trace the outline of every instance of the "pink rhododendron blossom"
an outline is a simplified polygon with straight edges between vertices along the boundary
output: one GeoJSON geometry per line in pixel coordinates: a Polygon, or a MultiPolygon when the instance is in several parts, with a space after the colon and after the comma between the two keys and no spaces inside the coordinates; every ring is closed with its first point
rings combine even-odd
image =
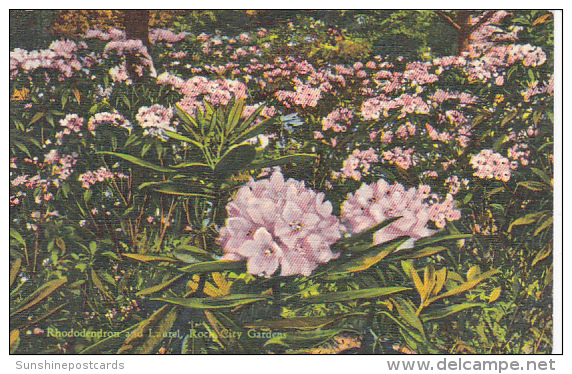
{"type": "Polygon", "coordinates": [[[498,153],[494,153],[491,149],[484,149],[478,155],[473,155],[470,162],[472,166],[476,171],[473,175],[483,179],[484,178],[490,179],[494,178],[506,182],[510,179],[511,171],[509,160],[498,153]]]}
{"type": "Polygon", "coordinates": [[[149,33],[149,40],[154,44],[160,42],[173,43],[181,41],[185,39],[189,34],[188,32],[175,33],[170,30],[164,29],[151,29],[149,33]]]}
{"type": "Polygon", "coordinates": [[[68,114],[65,118],[59,121],[60,126],[65,129],[56,133],[55,137],[60,140],[65,136],[63,135],[68,135],[72,133],[79,133],[79,136],[83,136],[80,132],[83,126],[83,119],[76,114],[68,114]]]}
{"type": "Polygon", "coordinates": [[[372,163],[378,162],[379,158],[374,149],[371,148],[365,151],[361,151],[358,149],[354,150],[352,154],[344,161],[343,166],[341,173],[344,178],[350,178],[356,180],[361,180],[362,174],[366,174],[368,173],[372,163]]]}
{"type": "Polygon", "coordinates": [[[94,29],[90,29],[85,32],[84,38],[89,39],[110,40],[124,40],[126,37],[125,31],[112,27],[108,31],[104,31],[98,28],[94,29]]]}
{"type": "Polygon", "coordinates": [[[353,113],[350,109],[346,108],[338,108],[332,112],[326,117],[322,120],[322,130],[325,131],[331,128],[335,132],[345,132],[350,124],[353,117],[353,113]]]}
{"type": "Polygon", "coordinates": [[[391,218],[402,217],[387,226],[377,231],[374,235],[374,244],[380,244],[402,236],[410,237],[400,248],[411,248],[417,239],[432,235],[435,231],[427,227],[428,221],[434,221],[438,228],[445,225],[442,219],[455,220],[460,218],[460,212],[453,207],[451,195],[448,195],[444,202],[431,204],[427,202],[431,187],[424,185],[406,190],[402,185],[398,183],[391,185],[382,179],[369,185],[364,183],[355,193],[350,193],[347,199],[342,205],[342,222],[352,234],[364,231],[391,218]]]}
{"type": "MultiPolygon", "coordinates": [[[[82,184],[82,188],[90,189],[92,185],[98,182],[102,182],[108,179],[112,179],[116,177],[123,178],[128,177],[120,173],[116,173],[109,171],[106,167],[101,167],[95,171],[88,171],[80,175],[78,179],[82,184]]],[[[97,209],[96,213],[93,214],[97,214],[97,209]]]]}
{"type": "Polygon", "coordinates": [[[218,241],[225,253],[223,260],[246,260],[249,273],[268,277],[272,275],[280,268],[280,275],[284,276],[301,274],[308,276],[321,263],[326,263],[339,255],[332,252],[330,246],[340,239],[344,229],[337,218],[332,215],[332,204],[328,201],[324,201],[324,195],[305,187],[304,183],[291,179],[285,181],[280,171],[275,171],[270,178],[257,181],[252,180],[239,189],[234,199],[227,205],[228,217],[225,226],[221,229],[218,241]]]}
{"type": "Polygon", "coordinates": [[[392,164],[394,164],[406,170],[411,166],[416,164],[416,162],[413,158],[414,151],[414,147],[403,150],[400,146],[393,149],[383,152],[383,156],[384,160],[392,164]]]}
{"type": "Polygon", "coordinates": [[[115,111],[116,112],[103,112],[97,113],[89,119],[88,124],[88,129],[93,132],[94,132],[99,125],[104,124],[110,124],[117,127],[121,127],[129,130],[130,131],[132,130],[132,126],[130,122],[124,118],[124,116],[115,111]]]}
{"type": "Polygon", "coordinates": [[[165,131],[176,131],[174,127],[175,125],[172,126],[171,121],[173,114],[172,108],[168,109],[159,104],[156,104],[150,107],[140,107],[136,118],[141,127],[145,129],[144,134],[154,136],[166,140],[167,138],[165,131]]]}
{"type": "Polygon", "coordinates": [[[60,72],[59,80],[64,80],[71,77],[75,71],[81,70],[86,60],[81,60],[77,57],[76,52],[81,46],[70,40],[56,40],[50,44],[49,49],[29,51],[17,48],[10,52],[10,76],[12,80],[20,71],[26,73],[31,73],[37,69],[52,69],[60,72]]]}

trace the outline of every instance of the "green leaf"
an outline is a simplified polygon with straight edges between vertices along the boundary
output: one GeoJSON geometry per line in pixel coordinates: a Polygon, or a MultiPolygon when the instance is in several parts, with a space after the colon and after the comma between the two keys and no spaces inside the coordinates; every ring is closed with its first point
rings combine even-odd
{"type": "Polygon", "coordinates": [[[387,287],[385,288],[372,288],[359,290],[327,293],[305,297],[300,299],[301,302],[315,304],[320,303],[349,301],[359,299],[363,299],[376,298],[411,289],[406,287],[387,287]]]}
{"type": "Polygon", "coordinates": [[[175,282],[182,277],[186,275],[184,274],[180,274],[176,276],[163,283],[150,287],[144,289],[140,291],[135,295],[140,296],[148,295],[153,293],[158,292],[166,288],[175,282]]]}
{"type": "Polygon", "coordinates": [[[13,144],[25,153],[31,158],[32,157],[27,147],[22,143],[19,141],[15,140],[14,139],[13,144]]]}
{"type": "Polygon", "coordinates": [[[262,121],[253,127],[237,136],[236,138],[231,141],[235,144],[239,144],[245,141],[261,134],[265,132],[269,124],[273,122],[271,118],[263,120],[262,121]]]}
{"type": "Polygon", "coordinates": [[[228,114],[226,133],[227,135],[232,133],[232,132],[238,123],[242,115],[245,105],[245,100],[243,99],[239,99],[241,100],[236,101],[232,108],[231,109],[229,115],[228,114]]]}
{"type": "Polygon", "coordinates": [[[174,308],[168,312],[166,316],[159,321],[153,328],[152,333],[147,335],[147,337],[144,343],[136,349],[134,353],[139,354],[149,354],[165,339],[164,335],[172,328],[177,318],[178,314],[178,310],[174,308]]]}
{"type": "Polygon", "coordinates": [[[359,257],[349,259],[332,270],[330,274],[341,274],[361,271],[365,270],[378,263],[391,253],[399,249],[399,247],[409,239],[408,237],[402,237],[388,242],[372,246],[365,250],[363,256],[361,252],[359,257]]]}
{"type": "Polygon", "coordinates": [[[434,244],[442,241],[451,240],[457,240],[461,239],[472,238],[472,234],[449,234],[440,236],[434,234],[433,236],[418,239],[415,244],[415,248],[428,245],[430,244],[434,244]]]}
{"type": "Polygon", "coordinates": [[[165,131],[166,135],[170,137],[171,138],[185,142],[195,145],[200,148],[204,148],[204,145],[200,143],[199,142],[177,133],[169,131],[165,131]]]}
{"type": "Polygon", "coordinates": [[[151,262],[155,261],[166,262],[176,262],[176,260],[172,258],[163,256],[153,255],[149,255],[130,253],[123,253],[122,256],[130,258],[138,261],[145,262],[151,262]]]}
{"type": "Polygon", "coordinates": [[[91,276],[93,283],[104,295],[110,299],[114,299],[113,298],[108,292],[105,288],[95,270],[91,269],[91,276]]]}
{"type": "Polygon", "coordinates": [[[192,175],[199,174],[212,174],[213,170],[209,165],[204,163],[190,162],[184,162],[179,164],[170,166],[171,168],[180,169],[182,168],[186,170],[183,171],[192,175]]]}
{"type": "Polygon", "coordinates": [[[175,170],[156,165],[144,160],[135,157],[130,155],[112,152],[106,151],[101,151],[96,154],[105,154],[110,155],[121,158],[134,164],[150,169],[162,172],[178,172],[175,170]]]}
{"type": "Polygon", "coordinates": [[[36,122],[42,118],[45,114],[46,113],[38,112],[32,118],[32,119],[29,124],[30,125],[36,122]]]}
{"type": "Polygon", "coordinates": [[[252,329],[264,329],[281,330],[285,329],[306,330],[311,330],[320,329],[338,320],[347,318],[357,314],[338,314],[340,315],[311,317],[302,317],[284,318],[277,320],[264,320],[248,323],[244,327],[252,329]]]}
{"type": "Polygon", "coordinates": [[[133,327],[136,327],[132,333],[128,335],[124,342],[124,346],[119,351],[124,350],[125,347],[134,341],[143,337],[147,335],[146,332],[168,314],[174,307],[171,305],[164,305],[156,311],[148,318],[142,321],[133,327]]]}
{"type": "Polygon", "coordinates": [[[207,190],[206,186],[198,185],[189,185],[173,184],[169,184],[165,185],[161,184],[161,187],[155,188],[154,191],[165,194],[172,195],[194,197],[214,198],[214,195],[209,188],[207,190]]]}
{"type": "Polygon", "coordinates": [[[332,339],[344,330],[339,329],[331,329],[327,330],[301,331],[292,332],[288,332],[272,338],[265,343],[265,346],[274,344],[289,347],[298,347],[302,346],[306,347],[309,345],[314,345],[328,341],[332,339]]]}
{"type": "Polygon", "coordinates": [[[225,153],[215,166],[214,171],[215,178],[216,177],[224,180],[229,176],[248,167],[254,159],[256,155],[256,150],[254,146],[249,144],[241,144],[232,147],[225,153]]]}
{"type": "Polygon", "coordinates": [[[364,242],[371,243],[376,232],[383,228],[400,219],[402,217],[395,217],[386,220],[366,230],[346,238],[342,239],[335,243],[335,248],[344,247],[348,247],[360,242],[364,242]]]}
{"type": "Polygon", "coordinates": [[[319,156],[315,154],[297,154],[293,155],[290,155],[270,160],[258,161],[251,164],[249,168],[251,170],[256,170],[289,164],[299,164],[312,161],[316,159],[319,156]]]}
{"type": "Polygon", "coordinates": [[[537,221],[541,216],[545,214],[545,212],[538,212],[534,213],[531,213],[517,219],[512,222],[509,227],[507,231],[509,234],[514,226],[525,225],[533,223],[537,221]]]}
{"type": "Polygon", "coordinates": [[[483,307],[487,304],[479,303],[464,303],[462,304],[452,306],[442,307],[433,311],[425,312],[421,314],[421,318],[424,323],[430,321],[444,318],[456,313],[472,308],[477,307],[483,307]]]}
{"type": "Polygon", "coordinates": [[[194,118],[181,108],[179,104],[176,104],[175,106],[178,116],[186,123],[191,126],[193,126],[198,128],[199,127],[197,123],[194,118]]]}
{"type": "Polygon", "coordinates": [[[59,279],[49,282],[45,284],[28,297],[27,300],[31,300],[31,301],[17,309],[12,315],[17,314],[32,307],[37,304],[43,300],[55,291],[65,283],[66,283],[68,278],[64,277],[59,279]]]}
{"type": "Polygon", "coordinates": [[[16,279],[17,276],[21,267],[22,260],[20,259],[22,258],[17,258],[14,262],[10,270],[9,277],[9,283],[10,287],[11,287],[16,279]]]}
{"type": "Polygon", "coordinates": [[[505,117],[501,122],[501,127],[503,126],[511,120],[517,115],[517,114],[516,110],[515,112],[512,112],[506,116],[505,117]]]}
{"type": "Polygon", "coordinates": [[[548,256],[552,251],[552,246],[550,245],[545,245],[537,254],[533,260],[531,266],[534,266],[539,262],[548,256]]]}
{"type": "Polygon", "coordinates": [[[180,298],[152,298],[151,300],[164,302],[189,308],[198,309],[217,309],[232,308],[253,303],[270,299],[271,295],[258,295],[236,294],[215,298],[186,298],[188,299],[180,298]]]}
{"type": "Polygon", "coordinates": [[[552,186],[552,181],[550,177],[543,171],[533,167],[530,167],[531,171],[538,175],[545,183],[551,186],[552,186]]]}
{"type": "Polygon", "coordinates": [[[207,261],[199,263],[189,265],[185,267],[177,269],[180,271],[193,274],[198,273],[206,273],[226,271],[235,271],[242,272],[246,270],[246,263],[243,261],[226,261],[220,260],[218,261],[207,261]]]}
{"type": "Polygon", "coordinates": [[[535,230],[534,235],[535,236],[536,236],[541,232],[547,228],[552,226],[553,224],[553,216],[550,216],[542,222],[542,224],[535,230]]]}
{"type": "Polygon", "coordinates": [[[261,113],[265,106],[263,105],[262,105],[256,109],[244,122],[242,122],[238,128],[237,133],[241,133],[247,129],[261,113]]]}
{"type": "Polygon", "coordinates": [[[390,260],[393,261],[425,257],[447,250],[447,248],[442,246],[432,246],[430,247],[426,247],[419,249],[414,248],[410,249],[405,249],[396,253],[395,253],[390,256],[390,260]]]}
{"type": "Polygon", "coordinates": [[[526,181],[524,182],[520,182],[516,184],[519,186],[521,186],[533,191],[541,191],[547,187],[542,183],[534,181],[526,181]]]}
{"type": "Polygon", "coordinates": [[[20,331],[17,329],[15,329],[10,332],[9,341],[9,353],[12,354],[16,351],[19,345],[20,341],[20,331]]]}
{"type": "Polygon", "coordinates": [[[25,247],[26,247],[26,243],[22,236],[21,236],[19,232],[12,228],[9,229],[10,236],[17,240],[17,241],[25,247]]]}
{"type": "Polygon", "coordinates": [[[416,309],[411,301],[403,298],[398,297],[391,300],[395,307],[399,315],[406,324],[414,328],[424,337],[425,335],[424,328],[422,323],[420,319],[416,313],[416,309]]]}
{"type": "Polygon", "coordinates": [[[474,287],[482,281],[500,272],[499,270],[494,269],[481,274],[466,282],[440,295],[436,296],[428,301],[433,302],[442,298],[452,296],[466,291],[474,287]]]}

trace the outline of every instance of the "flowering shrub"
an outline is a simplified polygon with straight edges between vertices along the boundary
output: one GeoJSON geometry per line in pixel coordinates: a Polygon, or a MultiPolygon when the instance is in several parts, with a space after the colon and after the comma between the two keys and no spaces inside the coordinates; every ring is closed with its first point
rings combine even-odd
{"type": "Polygon", "coordinates": [[[332,215],[332,204],[328,201],[324,201],[324,194],[315,192],[304,187],[304,183],[290,179],[285,182],[281,172],[274,172],[269,180],[252,181],[239,189],[235,199],[226,207],[229,213],[226,225],[222,228],[219,239],[226,254],[223,259],[233,260],[248,259],[248,272],[255,275],[273,275],[280,265],[282,276],[301,274],[308,276],[321,263],[326,263],[337,256],[329,249],[341,236],[343,229],[337,218],[332,215]]]}
{"type": "MultiPolygon", "coordinates": [[[[552,13],[531,11],[472,12],[466,23],[473,28],[467,47],[455,56],[425,48],[401,56],[379,49],[367,29],[380,26],[383,14],[351,12],[339,16],[354,26],[348,29],[327,26],[317,17],[301,16],[274,26],[229,34],[178,26],[150,29],[150,44],[127,39],[124,30],[87,27],[76,40],[56,40],[45,49],[30,51],[17,48],[10,52],[10,172],[11,350],[24,353],[38,353],[29,337],[51,328],[126,331],[119,338],[70,340],[46,338],[46,352],[97,353],[205,352],[244,353],[299,353],[341,351],[329,345],[349,338],[360,353],[394,353],[392,341],[416,353],[527,353],[551,351],[551,281],[553,160],[553,88],[552,13]],[[147,333],[153,331],[185,330],[192,319],[211,330],[271,329],[284,335],[257,340],[189,338],[177,343],[147,333]],[[72,307],[62,301],[83,300],[72,307]]],[[[450,34],[442,20],[456,13],[392,12],[391,25],[405,17],[420,17],[435,30],[450,34]]],[[[386,38],[397,30],[379,30],[386,38]]]]}

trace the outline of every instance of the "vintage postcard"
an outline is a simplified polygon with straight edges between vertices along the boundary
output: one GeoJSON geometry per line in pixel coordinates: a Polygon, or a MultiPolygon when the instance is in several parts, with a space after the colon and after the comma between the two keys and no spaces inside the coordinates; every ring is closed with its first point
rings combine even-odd
{"type": "Polygon", "coordinates": [[[10,10],[9,83],[10,354],[545,354],[554,352],[553,282],[554,262],[554,186],[555,11],[538,10],[10,10]]]}

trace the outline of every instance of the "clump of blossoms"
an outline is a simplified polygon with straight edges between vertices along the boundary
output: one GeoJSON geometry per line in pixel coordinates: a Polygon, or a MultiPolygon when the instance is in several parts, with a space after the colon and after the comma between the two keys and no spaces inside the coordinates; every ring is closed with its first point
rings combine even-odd
{"type": "MultiPolygon", "coordinates": [[[[143,76],[144,69],[148,66],[151,77],[157,77],[157,75],[152,58],[149,54],[147,48],[141,40],[114,40],[109,42],[108,42],[104,49],[103,57],[108,58],[110,53],[114,52],[119,56],[127,55],[138,56],[139,60],[135,67],[135,71],[139,76],[143,76]]],[[[125,63],[122,64],[111,69],[110,73],[116,81],[127,81],[129,79],[124,76],[129,74],[126,70],[125,63]]]]}
{"type": "Polygon", "coordinates": [[[52,42],[48,49],[29,51],[17,48],[10,52],[10,79],[14,78],[20,72],[31,73],[37,69],[51,69],[61,72],[59,80],[64,80],[71,77],[74,72],[82,69],[87,61],[80,61],[76,53],[79,48],[86,48],[85,43],[76,44],[75,42],[68,40],[57,40],[52,42]]]}
{"type": "Polygon", "coordinates": [[[484,149],[478,155],[473,155],[470,162],[472,166],[477,171],[473,174],[481,179],[485,178],[490,179],[494,178],[506,182],[510,179],[511,173],[511,166],[508,158],[504,157],[500,153],[495,153],[489,149],[484,149]]]}
{"type": "Polygon", "coordinates": [[[173,116],[173,112],[172,107],[168,109],[159,104],[156,104],[150,107],[140,107],[137,116],[136,114],[136,119],[144,130],[144,135],[149,135],[157,137],[167,141],[168,138],[165,131],[176,131],[174,127],[171,124],[171,120],[173,116]]]}
{"type": "Polygon", "coordinates": [[[202,76],[195,76],[186,81],[183,79],[167,72],[157,76],[157,83],[171,85],[185,96],[178,104],[184,110],[193,116],[197,109],[202,109],[201,98],[213,105],[226,105],[234,98],[237,100],[246,98],[248,89],[245,84],[237,80],[221,79],[211,80],[202,76]]]}
{"type": "Polygon", "coordinates": [[[164,42],[169,43],[173,43],[181,41],[185,39],[189,34],[188,32],[175,33],[170,30],[164,29],[151,29],[149,33],[149,38],[152,43],[164,42]]]}
{"type": "MultiPolygon", "coordinates": [[[[354,150],[352,154],[344,161],[343,166],[341,170],[341,175],[346,178],[350,178],[356,180],[361,180],[362,174],[366,174],[368,173],[372,163],[378,162],[379,158],[374,149],[372,148],[365,151],[361,151],[358,149],[354,150]]],[[[340,173],[335,173],[334,176],[339,176],[340,173]]]]}
{"type": "Polygon", "coordinates": [[[102,182],[108,179],[112,179],[116,177],[122,178],[126,178],[127,176],[121,173],[116,173],[109,171],[106,167],[101,167],[95,171],[88,171],[80,175],[78,179],[82,183],[82,187],[88,189],[93,185],[98,182],[102,182]]]}
{"type": "Polygon", "coordinates": [[[389,241],[401,236],[406,236],[410,237],[400,248],[411,248],[417,239],[433,235],[436,231],[427,227],[428,221],[433,221],[438,228],[445,227],[446,220],[451,221],[460,219],[460,211],[455,208],[452,196],[448,195],[442,203],[438,203],[438,197],[434,194],[430,194],[430,186],[422,185],[417,188],[410,188],[406,190],[403,185],[397,183],[391,185],[382,179],[369,185],[364,183],[355,193],[350,193],[347,200],[342,204],[342,222],[351,233],[355,234],[366,230],[391,218],[402,217],[387,226],[377,231],[374,235],[374,243],[379,244],[389,241]]]}
{"type": "Polygon", "coordinates": [[[347,108],[338,108],[332,112],[326,117],[322,120],[322,130],[325,131],[331,128],[335,132],[344,132],[347,130],[347,126],[351,124],[351,121],[353,117],[353,114],[351,110],[347,108]]]}
{"type": "Polygon", "coordinates": [[[308,276],[321,263],[325,263],[338,257],[339,253],[332,252],[330,246],[340,239],[344,229],[338,218],[332,215],[332,204],[328,201],[324,201],[324,195],[305,187],[303,182],[292,179],[285,181],[283,175],[276,170],[269,179],[256,181],[252,180],[238,190],[235,198],[227,205],[228,217],[226,224],[221,230],[218,241],[225,253],[222,260],[247,260],[248,273],[268,277],[272,275],[280,268],[280,275],[285,276],[301,274],[308,276]]]}
{"type": "Polygon", "coordinates": [[[383,153],[384,160],[392,164],[395,164],[400,167],[406,170],[411,166],[417,164],[413,158],[414,151],[414,147],[405,150],[400,147],[395,147],[393,150],[385,151],[383,153]]]}
{"type": "MultiPolygon", "coordinates": [[[[59,122],[60,126],[65,128],[64,130],[57,132],[55,136],[57,139],[61,139],[64,135],[68,135],[72,133],[72,132],[76,133],[80,132],[83,126],[83,119],[76,114],[69,114],[59,122]]],[[[81,136],[81,132],[79,135],[81,136]]]]}
{"type": "Polygon", "coordinates": [[[103,112],[97,113],[89,119],[88,124],[88,130],[94,132],[99,125],[104,124],[110,124],[114,126],[124,128],[130,131],[132,130],[132,126],[130,122],[124,118],[124,116],[115,111],[113,112],[103,112]]]}

